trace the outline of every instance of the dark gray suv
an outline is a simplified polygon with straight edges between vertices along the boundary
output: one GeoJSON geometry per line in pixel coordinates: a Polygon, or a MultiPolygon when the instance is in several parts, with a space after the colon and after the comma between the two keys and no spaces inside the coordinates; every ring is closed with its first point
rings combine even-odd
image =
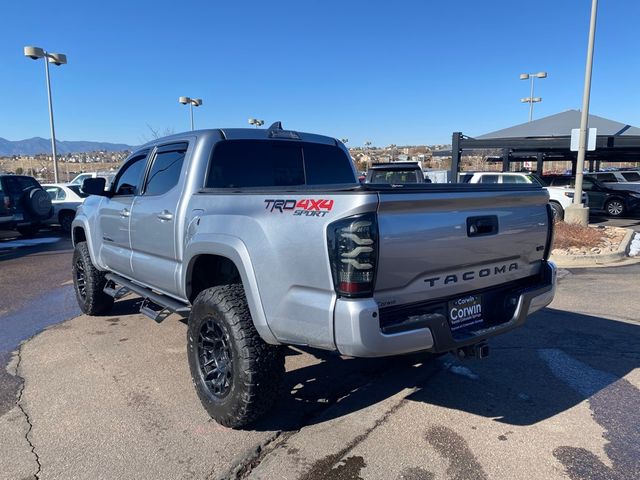
{"type": "Polygon", "coordinates": [[[0,174],[0,230],[16,230],[23,235],[32,235],[38,232],[41,222],[52,216],[53,210],[50,197],[35,178],[28,176],[0,174]]]}

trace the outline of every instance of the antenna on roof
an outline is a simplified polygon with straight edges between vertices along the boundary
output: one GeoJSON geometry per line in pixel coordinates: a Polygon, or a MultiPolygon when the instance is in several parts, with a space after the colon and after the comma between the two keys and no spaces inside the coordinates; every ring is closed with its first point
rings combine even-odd
{"type": "Polygon", "coordinates": [[[275,121],[268,129],[268,131],[277,130],[283,130],[282,125],[283,124],[279,121],[275,121]]]}

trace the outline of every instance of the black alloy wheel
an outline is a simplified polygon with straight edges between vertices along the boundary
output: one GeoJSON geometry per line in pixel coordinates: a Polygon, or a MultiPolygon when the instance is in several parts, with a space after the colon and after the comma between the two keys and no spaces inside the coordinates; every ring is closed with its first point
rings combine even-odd
{"type": "Polygon", "coordinates": [[[74,271],[75,275],[75,284],[77,293],[82,299],[86,301],[86,275],[84,267],[84,263],[81,257],[79,257],[76,259],[74,271]]]}
{"type": "Polygon", "coordinates": [[[84,242],[78,242],[75,246],[72,263],[72,277],[77,301],[80,308],[84,313],[91,315],[95,315],[107,313],[113,306],[115,299],[104,292],[104,288],[106,284],[105,272],[99,270],[93,265],[87,244],[84,242]]]}
{"type": "Polygon", "coordinates": [[[200,372],[203,382],[207,387],[213,396],[219,399],[226,397],[230,391],[233,384],[233,356],[228,333],[224,327],[211,316],[203,322],[199,332],[198,345],[198,355],[200,372]]]}

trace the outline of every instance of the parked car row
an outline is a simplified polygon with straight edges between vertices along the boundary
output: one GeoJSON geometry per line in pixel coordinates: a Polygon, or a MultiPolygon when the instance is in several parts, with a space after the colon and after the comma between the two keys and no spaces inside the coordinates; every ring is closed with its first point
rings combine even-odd
{"type": "MultiPolygon", "coordinates": [[[[554,216],[555,221],[564,219],[564,211],[573,201],[575,191],[573,188],[548,186],[541,178],[534,174],[523,172],[464,172],[460,174],[460,183],[507,184],[534,184],[542,186],[547,192],[550,198],[549,202],[554,216]]],[[[583,191],[582,196],[582,200],[585,205],[588,201],[588,195],[583,191]]]]}
{"type": "Polygon", "coordinates": [[[33,235],[39,231],[40,227],[47,225],[58,225],[66,232],[70,232],[72,222],[75,216],[77,207],[82,204],[87,195],[81,191],[81,186],[77,184],[48,184],[42,185],[33,177],[21,175],[3,174],[0,178],[0,230],[15,230],[26,236],[33,235]]]}
{"type": "MultiPolygon", "coordinates": [[[[635,170],[585,173],[583,183],[582,202],[595,212],[603,212],[612,217],[618,217],[633,213],[640,209],[640,172],[635,170]]],[[[565,175],[541,177],[527,172],[460,172],[459,183],[508,184],[539,184],[548,192],[551,206],[555,219],[563,219],[565,209],[573,202],[575,177],[565,175]]],[[[374,164],[359,181],[366,183],[381,184],[392,184],[430,183],[431,179],[427,177],[417,162],[394,162],[374,164]]]]}
{"type": "MultiPolygon", "coordinates": [[[[611,188],[602,183],[590,175],[585,175],[583,179],[583,189],[589,196],[588,206],[592,210],[605,212],[608,216],[619,217],[637,211],[640,207],[640,193],[629,190],[619,190],[611,188]]],[[[569,187],[573,188],[575,184],[575,177],[565,176],[558,176],[554,177],[545,177],[545,179],[551,186],[558,187],[569,187]]]]}

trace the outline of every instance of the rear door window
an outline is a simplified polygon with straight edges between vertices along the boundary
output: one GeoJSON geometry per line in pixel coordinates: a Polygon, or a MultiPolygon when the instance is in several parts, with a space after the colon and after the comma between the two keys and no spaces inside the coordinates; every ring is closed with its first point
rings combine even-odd
{"type": "Polygon", "coordinates": [[[482,175],[480,179],[480,183],[493,184],[499,183],[500,175],[482,175]]]}
{"type": "Polygon", "coordinates": [[[351,166],[351,161],[339,147],[301,142],[270,140],[226,140],[218,143],[213,152],[206,184],[207,188],[227,188],[292,186],[349,183],[355,183],[355,179],[351,166]]]}
{"type": "Polygon", "coordinates": [[[65,200],[66,196],[66,194],[63,189],[59,187],[58,187],[53,186],[49,187],[44,188],[49,195],[52,201],[53,200],[65,200]]]}
{"type": "Polygon", "coordinates": [[[598,174],[594,176],[601,182],[617,182],[618,180],[614,173],[598,173],[598,174]]]}
{"type": "Polygon", "coordinates": [[[502,183],[509,184],[527,184],[529,183],[525,177],[518,175],[504,175],[502,177],[503,179],[502,183]]]}
{"type": "Polygon", "coordinates": [[[621,174],[626,181],[629,182],[640,182],[640,173],[636,172],[622,172],[621,174]]]}
{"type": "Polygon", "coordinates": [[[161,195],[167,192],[178,184],[188,145],[187,143],[178,143],[176,144],[166,145],[158,148],[147,178],[144,195],[161,195]]]}

